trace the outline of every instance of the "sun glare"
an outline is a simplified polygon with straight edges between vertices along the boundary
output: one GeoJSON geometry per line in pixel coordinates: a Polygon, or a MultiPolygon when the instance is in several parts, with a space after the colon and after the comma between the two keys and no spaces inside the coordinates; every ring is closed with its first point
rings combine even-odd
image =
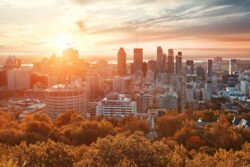
{"type": "Polygon", "coordinates": [[[67,34],[61,34],[57,36],[56,36],[54,40],[54,45],[56,49],[58,49],[62,50],[67,48],[70,47],[71,43],[70,36],[67,34]]]}

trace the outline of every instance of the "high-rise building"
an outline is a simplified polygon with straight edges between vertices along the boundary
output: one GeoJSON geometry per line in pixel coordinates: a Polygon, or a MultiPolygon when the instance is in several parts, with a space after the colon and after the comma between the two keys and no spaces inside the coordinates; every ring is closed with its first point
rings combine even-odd
{"type": "Polygon", "coordinates": [[[206,80],[205,79],[205,69],[203,67],[199,66],[196,68],[197,78],[197,80],[202,81],[206,80]]]}
{"type": "Polygon", "coordinates": [[[21,60],[16,58],[16,56],[8,56],[8,57],[3,67],[4,70],[10,70],[16,68],[20,68],[21,66],[21,60]]]}
{"type": "Polygon", "coordinates": [[[187,60],[186,63],[186,74],[194,74],[194,61],[192,60],[187,60]]]}
{"type": "Polygon", "coordinates": [[[0,70],[0,87],[3,86],[7,86],[7,72],[4,70],[0,70]]]}
{"type": "Polygon", "coordinates": [[[151,94],[143,93],[137,93],[135,97],[135,99],[137,106],[137,113],[146,113],[148,108],[153,105],[153,96],[151,94]]]}
{"type": "Polygon", "coordinates": [[[176,57],[176,74],[178,75],[182,75],[182,52],[178,52],[178,55],[176,57]]]}
{"type": "Polygon", "coordinates": [[[161,94],[156,97],[157,102],[159,106],[159,108],[170,109],[177,109],[178,101],[178,96],[176,92],[166,92],[163,94],[161,94]]]}
{"type": "Polygon", "coordinates": [[[213,90],[212,81],[210,80],[208,80],[205,85],[205,88],[203,90],[203,100],[205,101],[209,101],[212,97],[213,90]]]}
{"type": "Polygon", "coordinates": [[[8,90],[13,91],[23,90],[30,89],[31,87],[31,75],[30,68],[19,68],[17,69],[8,70],[7,73],[7,82],[8,90]]]}
{"type": "Polygon", "coordinates": [[[163,72],[167,72],[167,56],[164,52],[163,57],[163,72]]]}
{"type": "Polygon", "coordinates": [[[118,52],[117,58],[118,66],[117,64],[118,70],[118,75],[121,76],[125,76],[126,74],[126,53],[124,49],[125,48],[120,48],[118,52]]]}
{"type": "Polygon", "coordinates": [[[32,89],[36,84],[39,84],[44,87],[47,88],[49,84],[49,80],[48,77],[49,79],[48,75],[37,73],[32,73],[31,76],[31,85],[32,89]]]}
{"type": "Polygon", "coordinates": [[[240,85],[240,89],[242,93],[246,96],[249,96],[249,90],[250,82],[247,80],[241,80],[240,85]]]}
{"type": "Polygon", "coordinates": [[[135,48],[134,51],[134,65],[133,63],[134,72],[142,71],[143,67],[143,49],[141,48],[135,48]]]}
{"type": "Polygon", "coordinates": [[[113,87],[113,92],[123,93],[127,93],[130,85],[130,80],[132,80],[128,77],[116,77],[112,79],[113,83],[112,81],[113,85],[112,83],[113,87]]]}
{"type": "Polygon", "coordinates": [[[157,72],[162,73],[164,70],[164,62],[163,51],[161,47],[159,47],[161,46],[157,47],[157,63],[156,68],[157,66],[157,72]]]}
{"type": "Polygon", "coordinates": [[[148,62],[147,71],[151,71],[155,73],[156,73],[156,61],[154,60],[149,60],[148,62]]]}
{"type": "Polygon", "coordinates": [[[230,60],[229,69],[229,73],[230,75],[235,73],[237,70],[237,59],[232,59],[230,60]]]}
{"type": "Polygon", "coordinates": [[[94,99],[99,96],[100,92],[99,81],[100,83],[100,78],[98,73],[92,72],[94,73],[88,73],[86,77],[87,89],[87,97],[90,99],[94,99]]]}
{"type": "Polygon", "coordinates": [[[45,109],[49,116],[53,119],[54,119],[60,114],[67,111],[78,112],[82,114],[83,115],[86,111],[86,92],[84,87],[82,87],[75,85],[63,85],[59,84],[45,90],[45,102],[46,106],[45,109]]]}
{"type": "Polygon", "coordinates": [[[122,117],[136,114],[136,103],[129,98],[122,94],[111,92],[105,98],[98,102],[98,104],[96,107],[96,115],[100,116],[117,117],[122,117]]]}
{"type": "Polygon", "coordinates": [[[167,71],[168,73],[173,74],[174,72],[174,53],[173,49],[169,49],[168,52],[168,56],[167,71]]]}
{"type": "Polygon", "coordinates": [[[207,78],[208,80],[212,80],[212,75],[213,77],[212,73],[213,75],[213,69],[212,60],[210,60],[212,59],[208,60],[208,71],[207,75],[208,73],[207,78]]]}

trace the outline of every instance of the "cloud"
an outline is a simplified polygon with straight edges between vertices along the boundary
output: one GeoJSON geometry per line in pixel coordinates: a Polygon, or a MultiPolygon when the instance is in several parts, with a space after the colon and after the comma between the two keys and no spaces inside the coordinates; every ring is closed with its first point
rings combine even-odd
{"type": "Polygon", "coordinates": [[[85,24],[84,21],[80,20],[76,22],[77,27],[81,30],[79,31],[85,32],[86,30],[85,24]]]}

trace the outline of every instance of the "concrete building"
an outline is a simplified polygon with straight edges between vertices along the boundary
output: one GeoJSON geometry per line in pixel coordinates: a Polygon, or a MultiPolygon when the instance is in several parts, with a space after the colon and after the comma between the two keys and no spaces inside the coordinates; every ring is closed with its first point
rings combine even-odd
{"type": "Polygon", "coordinates": [[[203,90],[203,100],[205,101],[209,101],[212,97],[213,89],[212,85],[212,81],[207,81],[205,85],[205,88],[203,90]]]}
{"type": "Polygon", "coordinates": [[[154,99],[152,95],[147,93],[138,93],[135,95],[135,99],[137,106],[137,113],[146,113],[148,108],[153,105],[154,99]]]}
{"type": "Polygon", "coordinates": [[[125,76],[126,74],[126,53],[124,49],[125,48],[120,48],[118,52],[117,59],[117,71],[119,76],[125,76]]]}
{"type": "Polygon", "coordinates": [[[213,72],[213,61],[212,60],[208,60],[208,68],[207,68],[208,70],[207,74],[207,78],[208,80],[212,80],[213,72]]]}
{"type": "Polygon", "coordinates": [[[162,73],[164,70],[164,62],[163,51],[162,47],[158,46],[160,47],[157,47],[157,65],[156,63],[157,71],[158,73],[162,73]]]}
{"type": "Polygon", "coordinates": [[[7,71],[7,87],[9,91],[14,91],[30,89],[31,87],[31,75],[30,68],[20,68],[16,69],[12,69],[7,71]]]}
{"type": "Polygon", "coordinates": [[[154,60],[149,60],[148,63],[147,67],[147,71],[151,71],[155,73],[156,73],[156,61],[154,60]]]}
{"type": "Polygon", "coordinates": [[[45,97],[46,111],[51,118],[54,119],[60,114],[67,111],[78,112],[82,115],[84,115],[86,111],[86,92],[85,88],[77,85],[65,85],[59,84],[45,90],[45,97]]]}
{"type": "Polygon", "coordinates": [[[167,68],[167,72],[171,74],[175,73],[174,72],[174,50],[173,49],[169,49],[168,51],[168,55],[167,68]]]}
{"type": "Polygon", "coordinates": [[[127,93],[128,91],[131,80],[131,78],[129,77],[116,77],[112,79],[113,85],[113,92],[123,93],[127,93]]]}
{"type": "Polygon", "coordinates": [[[178,55],[176,57],[176,75],[182,75],[182,52],[178,52],[178,55]]]}
{"type": "Polygon", "coordinates": [[[109,94],[108,94],[105,98],[98,102],[97,106],[96,107],[96,115],[98,116],[117,117],[122,117],[136,114],[136,103],[129,98],[127,97],[123,94],[113,92],[109,94]]]}
{"type": "Polygon", "coordinates": [[[250,87],[249,81],[245,80],[241,80],[240,85],[240,89],[242,93],[246,96],[249,96],[249,85],[250,87]]]}
{"type": "Polygon", "coordinates": [[[176,111],[178,104],[178,96],[176,92],[166,92],[163,94],[161,94],[156,97],[156,100],[160,108],[169,109],[175,109],[176,111]]]}
{"type": "Polygon", "coordinates": [[[100,93],[100,78],[99,74],[94,72],[89,72],[91,73],[87,73],[86,77],[87,89],[87,98],[90,99],[94,99],[98,97],[100,93]]]}
{"type": "Polygon", "coordinates": [[[186,63],[186,74],[190,74],[190,75],[194,74],[194,61],[192,60],[187,60],[186,63]]]}
{"type": "Polygon", "coordinates": [[[143,65],[143,49],[141,48],[135,48],[134,51],[134,60],[133,69],[134,67],[133,71],[135,72],[142,71],[143,65]]]}

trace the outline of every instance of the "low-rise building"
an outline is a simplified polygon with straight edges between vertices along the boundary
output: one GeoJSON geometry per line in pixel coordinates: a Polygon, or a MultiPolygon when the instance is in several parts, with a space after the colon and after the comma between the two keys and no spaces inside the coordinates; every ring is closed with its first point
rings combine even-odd
{"type": "Polygon", "coordinates": [[[105,98],[98,102],[98,104],[96,108],[96,115],[100,116],[119,117],[127,116],[136,114],[136,103],[129,98],[127,97],[123,94],[116,93],[114,92],[110,92],[105,98]]]}

